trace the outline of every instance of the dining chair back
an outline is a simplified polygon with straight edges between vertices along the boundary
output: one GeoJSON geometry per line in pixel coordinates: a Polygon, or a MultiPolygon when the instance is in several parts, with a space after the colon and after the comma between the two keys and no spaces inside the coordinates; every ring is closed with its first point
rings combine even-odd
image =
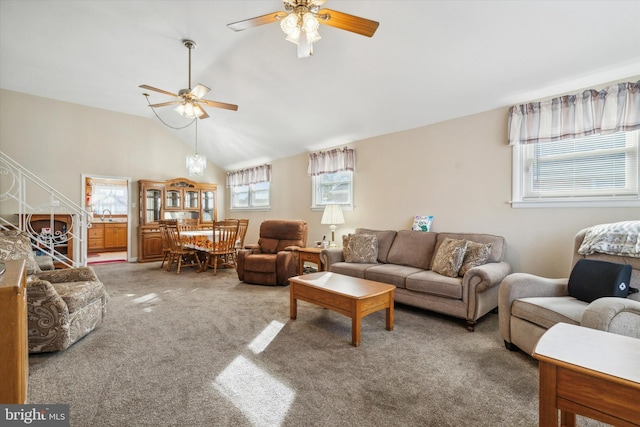
{"type": "Polygon", "coordinates": [[[207,266],[212,266],[216,275],[218,263],[222,264],[226,266],[235,267],[235,248],[238,230],[238,220],[227,220],[225,221],[218,221],[213,223],[213,235],[215,240],[213,247],[209,250],[207,260],[207,266]]]}
{"type": "Polygon", "coordinates": [[[167,235],[168,235],[171,247],[171,256],[170,261],[167,266],[167,271],[170,271],[174,261],[177,265],[177,274],[179,274],[182,267],[196,267],[201,268],[201,264],[196,249],[185,247],[180,236],[180,228],[177,223],[177,221],[167,221],[165,228],[167,235]]]}

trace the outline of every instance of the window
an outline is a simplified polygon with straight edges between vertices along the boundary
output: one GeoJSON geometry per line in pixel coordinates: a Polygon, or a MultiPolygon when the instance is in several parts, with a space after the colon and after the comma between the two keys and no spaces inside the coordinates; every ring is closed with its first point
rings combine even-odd
{"type": "Polygon", "coordinates": [[[549,207],[554,206],[640,206],[640,180],[638,171],[639,155],[638,143],[640,131],[614,133],[606,135],[597,135],[569,140],[515,145],[513,161],[513,206],[549,207]]]}
{"type": "Polygon", "coordinates": [[[328,204],[338,204],[344,206],[352,207],[353,203],[353,171],[340,171],[333,173],[323,173],[312,177],[312,208],[321,208],[328,204]]]}
{"type": "Polygon", "coordinates": [[[245,185],[238,185],[230,187],[231,191],[231,209],[268,209],[270,206],[270,182],[268,181],[258,183],[245,185]]]}
{"type": "Polygon", "coordinates": [[[126,215],[128,211],[128,200],[127,191],[128,189],[126,184],[118,185],[110,184],[106,184],[98,182],[94,182],[91,189],[92,210],[94,214],[100,215],[106,210],[110,211],[112,215],[126,215]]]}

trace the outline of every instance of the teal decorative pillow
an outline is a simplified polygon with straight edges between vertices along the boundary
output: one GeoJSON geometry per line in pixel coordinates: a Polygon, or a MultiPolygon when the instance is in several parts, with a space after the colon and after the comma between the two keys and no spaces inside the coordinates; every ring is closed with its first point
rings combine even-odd
{"type": "Polygon", "coordinates": [[[434,217],[431,215],[429,216],[416,216],[414,217],[414,221],[411,229],[414,231],[430,231],[431,229],[431,225],[433,221],[434,217]]]}
{"type": "Polygon", "coordinates": [[[471,268],[485,264],[491,252],[492,244],[493,243],[483,244],[471,241],[467,241],[467,249],[461,266],[458,274],[462,277],[471,268]]]}
{"type": "Polygon", "coordinates": [[[355,234],[343,237],[343,242],[347,242],[343,250],[345,262],[358,263],[377,263],[378,251],[378,245],[377,236],[364,234],[355,234]]]}
{"type": "Polygon", "coordinates": [[[432,271],[450,277],[457,277],[463,262],[467,247],[467,241],[465,240],[446,238],[439,247],[434,258],[432,265],[432,271]]]}

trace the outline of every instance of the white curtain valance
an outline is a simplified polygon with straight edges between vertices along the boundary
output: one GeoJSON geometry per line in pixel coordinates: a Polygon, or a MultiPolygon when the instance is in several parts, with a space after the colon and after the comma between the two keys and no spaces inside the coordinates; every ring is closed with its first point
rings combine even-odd
{"type": "Polygon", "coordinates": [[[631,131],[640,129],[640,81],[615,84],[600,91],[594,90],[588,90],[576,95],[568,95],[541,102],[535,102],[512,106],[509,112],[508,139],[509,145],[524,144],[555,141],[578,138],[596,134],[609,134],[622,131],[631,131]]]}
{"type": "Polygon", "coordinates": [[[334,149],[326,151],[315,152],[309,154],[308,174],[314,176],[326,173],[333,173],[346,170],[351,171],[355,171],[355,149],[345,148],[339,149],[334,149]]]}
{"type": "Polygon", "coordinates": [[[271,170],[271,164],[265,164],[260,166],[227,172],[226,184],[227,188],[235,186],[254,184],[262,182],[270,182],[271,170]]]}

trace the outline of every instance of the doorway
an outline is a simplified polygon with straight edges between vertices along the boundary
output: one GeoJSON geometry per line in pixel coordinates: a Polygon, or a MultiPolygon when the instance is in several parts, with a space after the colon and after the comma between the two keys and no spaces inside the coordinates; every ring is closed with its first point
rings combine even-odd
{"type": "Polygon", "coordinates": [[[130,259],[131,235],[131,203],[130,199],[131,189],[131,179],[127,177],[120,177],[89,175],[82,175],[82,182],[84,207],[87,211],[92,213],[91,227],[87,229],[87,265],[116,262],[125,262],[130,259]]]}

